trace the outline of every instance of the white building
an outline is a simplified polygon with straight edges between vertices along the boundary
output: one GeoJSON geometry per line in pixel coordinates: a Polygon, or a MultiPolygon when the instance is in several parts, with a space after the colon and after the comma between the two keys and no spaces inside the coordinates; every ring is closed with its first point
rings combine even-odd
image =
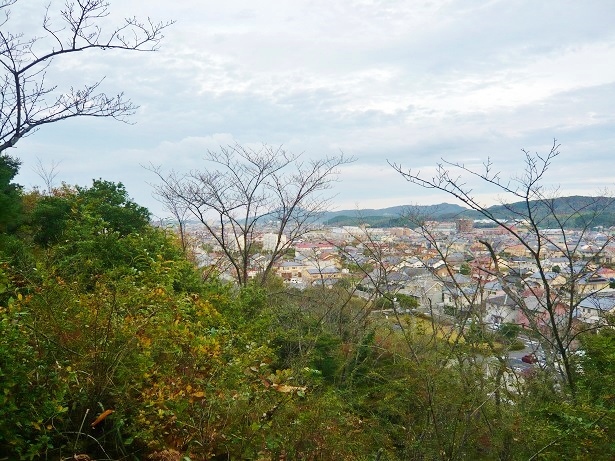
{"type": "MultiPolygon", "coordinates": [[[[274,251],[278,243],[278,234],[272,233],[264,233],[263,236],[263,251],[274,251]]],[[[280,235],[280,246],[285,244],[287,241],[287,237],[284,235],[280,235]]]]}

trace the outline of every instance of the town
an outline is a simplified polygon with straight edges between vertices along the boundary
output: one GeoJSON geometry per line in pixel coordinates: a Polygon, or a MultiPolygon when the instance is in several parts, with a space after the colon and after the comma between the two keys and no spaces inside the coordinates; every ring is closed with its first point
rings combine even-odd
{"type": "MultiPolygon", "coordinates": [[[[512,230],[527,239],[524,245],[504,227],[475,228],[473,220],[459,219],[451,222],[425,222],[421,228],[375,228],[355,226],[333,227],[320,226],[307,232],[298,240],[273,265],[274,272],[284,283],[300,289],[315,285],[331,286],[342,281],[350,283],[357,296],[376,299],[382,297],[390,299],[392,308],[398,294],[410,297],[415,301],[415,311],[450,319],[471,318],[490,328],[494,329],[505,323],[517,324],[523,328],[544,327],[548,321],[548,313],[544,306],[547,285],[556,302],[555,311],[561,318],[557,322],[562,323],[568,320],[585,325],[599,325],[607,314],[615,310],[615,270],[612,265],[615,255],[615,243],[609,232],[604,230],[582,231],[577,230],[545,229],[540,234],[550,243],[540,249],[541,259],[537,261],[529,249],[539,243],[525,231],[523,223],[514,223],[512,230]],[[572,310],[560,290],[574,291],[572,310]],[[496,252],[495,260],[485,242],[496,252]]],[[[213,270],[230,281],[234,279],[233,272],[217,242],[209,236],[200,233],[198,259],[205,272],[213,270]]],[[[278,235],[264,226],[254,237],[257,250],[250,256],[248,276],[251,280],[261,273],[277,243],[278,235]]],[[[287,239],[281,234],[280,242],[283,246],[287,239]]]]}

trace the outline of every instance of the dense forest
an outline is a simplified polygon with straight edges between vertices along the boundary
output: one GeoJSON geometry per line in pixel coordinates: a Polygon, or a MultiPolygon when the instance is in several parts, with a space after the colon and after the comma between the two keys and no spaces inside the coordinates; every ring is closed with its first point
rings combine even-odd
{"type": "Polygon", "coordinates": [[[615,376],[615,333],[611,327],[579,336],[585,354],[575,362],[575,387],[540,367],[518,378],[496,359],[506,350],[506,337],[468,329],[452,335],[431,319],[398,314],[396,324],[369,313],[372,304],[356,296],[348,279],[332,287],[314,286],[299,292],[272,276],[265,283],[238,285],[222,281],[209,271],[205,278],[172,231],[150,225],[148,210],[131,201],[123,185],[98,179],[88,186],[62,186],[47,192],[25,190],[13,182],[20,162],[4,154],[0,166],[0,451],[5,459],[72,459],[77,454],[97,459],[382,459],[611,459],[615,456],[613,380],[615,376]]]}

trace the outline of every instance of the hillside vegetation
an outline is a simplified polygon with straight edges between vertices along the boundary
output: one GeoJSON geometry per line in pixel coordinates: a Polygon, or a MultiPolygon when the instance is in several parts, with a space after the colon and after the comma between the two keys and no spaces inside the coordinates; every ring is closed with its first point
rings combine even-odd
{"type": "Polygon", "coordinates": [[[371,313],[372,301],[355,296],[356,277],[342,280],[332,287],[312,286],[300,292],[273,276],[264,284],[239,287],[207,271],[207,278],[181,246],[173,232],[150,225],[148,211],[132,201],[122,184],[98,180],[87,186],[57,188],[48,193],[23,190],[12,182],[19,164],[4,156],[0,165],[0,224],[0,458],[14,460],[110,459],[121,460],[311,460],[612,459],[614,455],[615,418],[613,393],[615,333],[610,327],[580,338],[585,351],[574,396],[545,369],[518,378],[490,353],[496,338],[474,330],[460,331],[427,318],[393,314],[394,322],[371,313]]]}

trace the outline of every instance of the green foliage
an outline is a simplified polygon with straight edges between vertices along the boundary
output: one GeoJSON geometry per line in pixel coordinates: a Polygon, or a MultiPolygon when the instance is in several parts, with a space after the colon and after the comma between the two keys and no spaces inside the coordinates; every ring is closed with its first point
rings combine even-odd
{"type": "Polygon", "coordinates": [[[383,296],[378,298],[373,302],[373,308],[377,310],[393,309],[394,308],[394,304],[393,300],[387,297],[383,296]]]}
{"type": "Polygon", "coordinates": [[[0,233],[14,231],[20,223],[21,219],[21,186],[12,182],[19,170],[20,161],[14,158],[4,154],[0,154],[0,233]]]}
{"type": "MultiPolygon", "coordinates": [[[[14,266],[7,266],[0,279],[3,291],[14,295],[3,321],[2,368],[4,390],[2,451],[14,459],[28,459],[43,456],[59,457],[68,451],[89,453],[93,456],[118,459],[137,452],[176,448],[197,459],[226,454],[234,459],[253,458],[264,452],[294,453],[299,457],[325,453],[340,454],[348,449],[325,442],[332,435],[326,430],[337,425],[336,436],[339,441],[350,428],[338,413],[324,419],[318,408],[306,402],[309,383],[320,383],[321,373],[284,370],[272,366],[277,360],[274,350],[267,346],[272,317],[265,288],[249,285],[237,291],[215,281],[204,285],[194,267],[184,259],[173,238],[162,230],[144,227],[138,233],[98,232],[101,221],[92,212],[75,214],[73,206],[59,238],[39,239],[47,248],[36,261],[36,284],[17,288],[11,283],[19,275],[14,266]],[[317,427],[318,442],[307,445],[296,437],[290,448],[286,423],[301,427],[303,433],[317,427]],[[88,425],[106,409],[108,416],[93,428],[88,425]],[[295,404],[306,408],[304,417],[297,420],[295,404]]],[[[320,340],[316,349],[324,367],[335,344],[320,340]]],[[[80,199],[69,194],[66,200],[80,199]]]]}
{"type": "MultiPolygon", "coordinates": [[[[91,188],[63,188],[46,197],[35,193],[22,197],[27,219],[17,233],[0,235],[0,453],[8,459],[64,459],[83,452],[97,459],[132,459],[170,448],[194,459],[507,459],[612,459],[615,413],[612,383],[615,378],[615,333],[607,327],[592,335],[578,335],[584,352],[571,359],[578,381],[578,395],[571,397],[549,371],[538,368],[517,377],[497,351],[467,347],[485,341],[482,329],[475,323],[458,336],[450,326],[437,324],[434,319],[400,316],[398,331],[381,327],[371,310],[393,308],[391,299],[381,298],[373,303],[353,295],[353,283],[338,283],[333,288],[313,287],[300,291],[271,276],[266,285],[235,286],[210,277],[206,282],[184,254],[172,233],[149,226],[147,210],[131,202],[121,184],[95,180],[91,188]],[[98,415],[106,417],[91,427],[98,415]]],[[[519,332],[519,326],[506,324],[497,333],[511,345],[519,332]]],[[[398,293],[397,302],[402,309],[416,308],[416,299],[398,293]]]]}
{"type": "Polygon", "coordinates": [[[90,188],[78,187],[74,189],[65,186],[53,195],[36,198],[29,220],[34,242],[49,248],[48,256],[61,277],[77,280],[84,288],[93,289],[99,276],[113,269],[118,277],[123,274],[146,270],[156,258],[179,258],[179,253],[175,245],[162,231],[151,228],[148,223],[149,211],[130,200],[123,185],[97,179],[90,188]]]}
{"type": "Polygon", "coordinates": [[[10,308],[0,308],[0,452],[5,455],[12,454],[19,459],[30,459],[52,447],[52,439],[57,436],[58,427],[62,425],[68,408],[64,405],[68,387],[62,378],[62,369],[41,355],[39,348],[29,340],[32,336],[27,327],[27,312],[21,311],[18,304],[12,303],[10,308]]]}
{"type": "Polygon", "coordinates": [[[525,349],[526,345],[525,344],[522,340],[516,339],[508,343],[507,348],[508,346],[508,350],[513,351],[519,351],[525,349]]]}
{"type": "Polygon", "coordinates": [[[398,302],[400,307],[404,309],[406,309],[417,308],[419,304],[417,299],[414,297],[400,293],[396,294],[397,302],[398,302]]]}
{"type": "Polygon", "coordinates": [[[201,298],[207,291],[194,267],[181,257],[181,251],[164,231],[148,227],[144,210],[127,202],[123,188],[95,182],[93,189],[65,190],[56,196],[35,198],[31,220],[34,241],[47,247],[32,264],[22,264],[19,259],[30,253],[18,239],[5,236],[1,255],[8,261],[0,273],[1,328],[0,363],[2,406],[1,451],[15,459],[30,459],[43,454],[52,455],[67,445],[93,454],[125,456],[128,441],[147,445],[149,439],[161,441],[159,435],[136,430],[136,414],[151,403],[142,400],[147,393],[137,391],[148,383],[144,375],[160,369],[166,383],[172,376],[186,375],[186,367],[208,372],[219,354],[216,332],[224,323],[209,302],[201,298]],[[115,409],[103,424],[91,431],[88,425],[103,409],[115,409]],[[81,425],[85,422],[84,434],[80,437],[81,425]]]}
{"type": "Polygon", "coordinates": [[[72,206],[71,201],[65,197],[55,196],[42,197],[37,201],[34,209],[30,216],[30,224],[34,227],[33,232],[33,237],[35,242],[40,245],[47,246],[54,243],[58,243],[62,237],[70,219],[72,206]]]}
{"type": "Polygon", "coordinates": [[[608,227],[615,225],[615,212],[611,211],[602,211],[599,213],[593,212],[581,213],[577,213],[574,218],[573,222],[576,228],[599,227],[597,226],[608,227]]]}
{"type": "Polygon", "coordinates": [[[77,200],[82,216],[94,216],[100,219],[106,232],[117,232],[122,236],[141,231],[149,224],[149,211],[131,200],[123,184],[100,180],[94,180],[91,188],[77,187],[77,200]]]}
{"type": "Polygon", "coordinates": [[[521,329],[520,325],[509,323],[505,323],[499,326],[498,335],[503,339],[508,342],[512,342],[516,340],[521,329]]]}
{"type": "MultiPolygon", "coordinates": [[[[208,298],[215,299],[217,293],[203,289],[200,294],[178,290],[177,282],[186,279],[186,262],[179,258],[167,259],[160,254],[147,256],[151,245],[162,251],[164,233],[152,230],[148,237],[158,237],[158,243],[133,235],[125,237],[133,246],[132,266],[115,266],[99,273],[93,287],[86,290],[72,278],[61,277],[53,259],[38,268],[42,282],[32,293],[14,300],[3,321],[2,373],[12,379],[4,381],[5,420],[20,423],[6,428],[2,447],[17,458],[28,458],[31,454],[54,453],[75,441],[84,417],[110,408],[115,412],[93,432],[86,426],[87,435],[79,439],[78,449],[96,455],[104,445],[107,455],[123,456],[127,449],[126,440],[137,446],[156,448],[165,445],[161,433],[178,440],[191,440],[198,435],[190,429],[201,419],[203,392],[215,394],[229,380],[238,383],[244,375],[243,370],[249,364],[269,361],[267,349],[260,348],[244,360],[245,350],[236,350],[223,320],[208,298]]],[[[220,411],[227,409],[233,395],[231,391],[219,406],[220,411]]],[[[219,415],[211,423],[216,427],[219,415]]]]}
{"type": "Polygon", "coordinates": [[[65,185],[60,189],[54,190],[53,195],[41,197],[31,193],[31,198],[35,201],[29,220],[35,242],[44,246],[94,234],[116,234],[123,238],[130,234],[144,231],[149,225],[149,211],[145,208],[138,205],[130,199],[122,183],[116,183],[100,180],[94,180],[91,187],[81,187],[71,188],[65,185]]]}
{"type": "Polygon", "coordinates": [[[584,351],[584,355],[577,357],[578,368],[584,371],[579,377],[580,383],[590,400],[600,404],[602,406],[615,409],[615,394],[610,386],[605,387],[605,383],[609,383],[615,382],[615,331],[611,328],[603,328],[595,334],[586,334],[581,337],[582,350],[584,351]]]}

